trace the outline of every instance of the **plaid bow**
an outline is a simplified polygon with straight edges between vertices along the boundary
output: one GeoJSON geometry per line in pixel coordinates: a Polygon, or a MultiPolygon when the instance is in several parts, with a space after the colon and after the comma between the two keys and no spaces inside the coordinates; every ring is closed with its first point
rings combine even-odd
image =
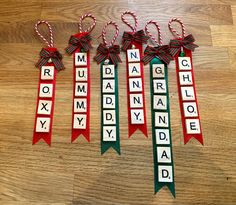
{"type": "Polygon", "coordinates": [[[73,52],[79,48],[83,48],[86,53],[90,48],[92,48],[91,44],[90,43],[91,39],[92,39],[90,35],[89,34],[89,33],[84,34],[86,35],[78,36],[71,36],[69,42],[69,46],[65,49],[68,54],[72,54],[73,52]]]}
{"type": "Polygon", "coordinates": [[[159,58],[167,64],[169,64],[169,62],[173,59],[170,53],[170,49],[168,45],[164,45],[164,46],[155,47],[147,46],[144,52],[145,55],[144,56],[142,59],[142,62],[143,60],[144,64],[146,64],[151,61],[151,60],[157,56],[159,58]]]}
{"type": "Polygon", "coordinates": [[[123,37],[123,41],[122,50],[124,50],[124,51],[128,49],[132,42],[135,41],[141,44],[143,43],[147,43],[147,41],[149,38],[150,37],[146,36],[143,30],[139,30],[141,31],[134,32],[136,33],[124,32],[123,37]]]}
{"type": "Polygon", "coordinates": [[[49,59],[51,59],[55,66],[58,71],[64,69],[64,66],[61,61],[62,59],[62,55],[55,49],[49,49],[51,48],[47,49],[43,48],[42,49],[40,52],[40,57],[41,57],[38,62],[37,61],[36,67],[40,68],[48,63],[49,59]]]}
{"type": "Polygon", "coordinates": [[[189,50],[193,51],[199,46],[193,43],[195,40],[191,33],[190,35],[187,36],[182,39],[175,39],[170,41],[170,52],[172,56],[175,56],[181,49],[181,47],[183,47],[189,50]]]}
{"type": "Polygon", "coordinates": [[[119,45],[114,45],[108,48],[109,47],[105,47],[107,46],[103,44],[100,44],[97,49],[97,54],[94,58],[97,62],[98,64],[102,62],[103,60],[108,59],[110,58],[114,65],[115,63],[115,65],[119,62],[121,62],[120,55],[119,57],[120,52],[120,48],[119,45]]]}

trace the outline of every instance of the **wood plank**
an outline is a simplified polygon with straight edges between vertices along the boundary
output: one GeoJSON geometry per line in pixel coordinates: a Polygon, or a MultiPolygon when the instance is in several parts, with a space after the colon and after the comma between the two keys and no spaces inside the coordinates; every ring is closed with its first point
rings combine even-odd
{"type": "Polygon", "coordinates": [[[228,50],[230,59],[231,69],[235,70],[236,66],[236,47],[229,47],[228,50]]]}
{"type": "Polygon", "coordinates": [[[55,198],[57,202],[63,202],[71,200],[73,195],[73,183],[74,175],[70,173],[58,173],[60,172],[55,173],[50,170],[43,172],[39,170],[34,170],[24,168],[24,170],[16,169],[1,169],[0,175],[1,183],[1,196],[0,194],[1,203],[4,203],[4,201],[21,201],[42,202],[55,202],[55,198]]]}
{"type": "MultiPolygon", "coordinates": [[[[126,160],[133,161],[136,166],[125,167],[121,168],[122,164],[121,164],[125,159],[118,157],[111,160],[109,156],[104,156],[102,161],[106,161],[106,168],[94,170],[96,174],[93,174],[91,169],[86,169],[76,173],[74,186],[75,194],[74,201],[79,204],[135,204],[168,204],[172,203],[191,204],[217,204],[222,201],[227,204],[230,204],[232,198],[221,195],[223,189],[216,184],[227,184],[227,188],[225,191],[227,195],[234,198],[235,192],[231,190],[235,185],[235,180],[232,178],[234,174],[235,168],[222,169],[218,166],[221,164],[214,164],[211,160],[217,157],[220,162],[226,165],[226,163],[223,156],[218,154],[218,149],[199,149],[199,147],[191,148],[176,148],[175,146],[174,151],[179,158],[175,161],[176,177],[176,190],[177,198],[173,199],[166,188],[161,191],[157,196],[149,194],[153,189],[153,185],[149,183],[153,175],[153,167],[147,166],[146,162],[150,161],[151,156],[148,150],[144,152],[148,155],[144,156],[140,153],[138,153],[139,158],[133,158],[131,154],[126,153],[126,160]],[[198,191],[198,196],[195,200],[196,191],[196,187],[198,191]],[[203,175],[205,180],[198,180],[203,175]],[[196,160],[192,160],[193,155],[196,160]],[[212,173],[215,177],[210,177],[212,173]],[[184,162],[185,167],[181,166],[184,162]],[[181,200],[183,197],[185,200],[181,200]]],[[[146,147],[142,147],[142,149],[146,149],[146,147]]],[[[235,161],[235,157],[233,157],[233,161],[235,161]]],[[[130,153],[132,149],[130,146],[130,153]]]]}
{"type": "MultiPolygon", "coordinates": [[[[39,38],[35,33],[34,26],[37,21],[30,21],[23,23],[12,23],[0,22],[0,43],[31,43],[38,44],[44,46],[45,44],[39,38]]],[[[50,22],[52,26],[54,33],[54,42],[56,46],[63,46],[63,48],[67,46],[70,35],[74,34],[78,32],[78,25],[77,23],[53,21],[54,22],[50,22]]],[[[187,32],[192,33],[196,38],[198,44],[206,46],[207,45],[212,45],[211,40],[211,31],[209,25],[192,25],[186,24],[187,32]]],[[[102,39],[97,37],[101,35],[101,29],[104,25],[103,21],[96,26],[91,35],[93,39],[92,43],[94,44],[95,49],[102,39]]],[[[166,44],[168,44],[169,40],[173,38],[172,34],[169,31],[166,25],[166,22],[162,23],[162,21],[160,25],[163,32],[163,39],[166,44]]],[[[124,24],[120,24],[121,30],[117,42],[121,43],[121,39],[124,31],[129,29],[124,24]]],[[[48,30],[44,27],[40,27],[40,31],[42,31],[45,36],[48,36],[48,30]]],[[[143,23],[149,20],[148,18],[142,18],[144,19],[143,23]]],[[[113,33],[110,34],[113,35],[113,33]]]]}
{"type": "MultiPolygon", "coordinates": [[[[236,200],[236,166],[236,144],[234,140],[236,133],[236,97],[235,93],[236,81],[236,48],[235,44],[236,0],[181,0],[177,2],[173,0],[150,0],[144,1],[130,0],[106,1],[68,0],[1,0],[0,5],[0,136],[0,204],[22,205],[71,204],[143,204],[147,205],[156,204],[207,205],[218,204],[232,205],[236,200]],[[116,20],[120,27],[120,33],[117,42],[121,42],[122,31],[130,29],[120,20],[120,14],[126,10],[132,10],[137,13],[139,20],[139,29],[143,28],[146,21],[153,19],[159,21],[163,34],[164,42],[168,43],[172,36],[168,29],[167,24],[172,17],[181,17],[185,23],[187,32],[193,34],[199,47],[193,54],[194,72],[204,139],[204,148],[194,139],[184,146],[176,81],[175,65],[173,61],[169,64],[169,81],[173,152],[174,153],[176,188],[177,199],[173,199],[166,187],[156,195],[153,194],[153,164],[151,130],[150,89],[149,66],[144,67],[148,136],[147,140],[141,132],[136,132],[129,140],[127,126],[127,110],[125,54],[121,53],[122,62],[119,66],[119,86],[121,157],[111,149],[101,157],[100,150],[100,85],[99,66],[91,59],[91,143],[80,137],[71,145],[72,75],[72,56],[67,55],[64,50],[71,34],[78,32],[77,24],[80,15],[87,12],[93,13],[97,18],[97,25],[92,34],[94,47],[91,51],[91,56],[96,55],[96,48],[102,39],[98,38],[105,23],[110,20],[116,20]],[[63,55],[63,59],[66,69],[58,74],[52,142],[51,148],[42,141],[32,147],[32,140],[36,103],[39,70],[34,67],[39,57],[39,52],[44,45],[39,39],[34,30],[34,24],[40,19],[46,19],[51,23],[54,33],[55,45],[63,55]]],[[[41,32],[46,33],[46,29],[42,27],[41,32]]],[[[110,38],[114,35],[109,31],[110,38]]]]}
{"type": "MultiPolygon", "coordinates": [[[[195,4],[204,5],[208,5],[215,4],[213,5],[220,4],[231,5],[235,5],[236,3],[234,0],[179,0],[178,3],[179,4],[195,4]]],[[[165,3],[174,4],[172,5],[176,4],[176,2],[172,0],[157,0],[161,3],[165,3]]]]}
{"type": "MultiPolygon", "coordinates": [[[[111,19],[116,21],[121,22],[120,17],[121,13],[129,8],[131,10],[138,10],[137,16],[141,19],[147,19],[149,20],[156,16],[160,22],[162,21],[167,23],[173,16],[173,12],[175,15],[175,17],[181,17],[186,23],[199,25],[206,24],[211,24],[215,25],[222,24],[230,25],[233,23],[232,18],[230,5],[222,5],[218,4],[208,5],[180,4],[173,6],[173,4],[169,4],[167,3],[163,4],[153,1],[151,5],[155,10],[155,14],[163,14],[158,16],[157,16],[150,12],[150,4],[146,4],[145,2],[139,2],[137,5],[137,2],[130,1],[126,4],[122,1],[113,2],[107,1],[102,3],[98,1],[91,5],[81,2],[81,4],[77,4],[72,1],[71,4],[64,3],[46,2],[43,3],[42,18],[51,19],[51,21],[56,21],[60,20],[62,21],[77,22],[80,15],[86,12],[91,11],[95,11],[92,13],[96,16],[100,17],[100,21],[98,18],[98,24],[106,22],[111,19]],[[61,15],[55,15],[58,11],[61,15]],[[57,8],[57,10],[53,10],[52,7],[57,8]],[[105,13],[107,15],[100,15],[105,13]]],[[[146,22],[139,22],[142,28],[146,22]]]]}
{"type": "Polygon", "coordinates": [[[219,46],[223,47],[232,46],[236,46],[236,26],[226,26],[228,25],[214,26],[213,25],[211,26],[212,40],[213,46],[219,46]]]}
{"type": "Polygon", "coordinates": [[[12,22],[10,23],[19,22],[26,22],[30,20],[36,20],[40,19],[41,11],[42,7],[40,2],[26,1],[1,1],[0,4],[0,13],[1,19],[0,17],[0,22],[12,22]]]}

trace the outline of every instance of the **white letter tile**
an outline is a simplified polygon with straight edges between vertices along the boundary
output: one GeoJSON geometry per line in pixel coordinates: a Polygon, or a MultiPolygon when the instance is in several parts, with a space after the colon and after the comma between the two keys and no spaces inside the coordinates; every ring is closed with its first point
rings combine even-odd
{"type": "Polygon", "coordinates": [[[130,63],[128,64],[129,76],[133,77],[137,77],[141,76],[141,70],[140,63],[130,63]]]}
{"type": "Polygon", "coordinates": [[[103,78],[114,78],[115,76],[115,66],[113,65],[103,65],[103,78]]]}
{"type": "Polygon", "coordinates": [[[103,95],[103,108],[108,109],[115,109],[115,95],[103,95]]]}
{"type": "Polygon", "coordinates": [[[128,62],[139,62],[140,60],[140,56],[139,49],[129,49],[127,50],[128,62]]]}
{"type": "Polygon", "coordinates": [[[143,109],[132,109],[130,110],[131,114],[131,124],[144,124],[144,114],[143,109]]]}
{"type": "Polygon", "coordinates": [[[77,113],[83,113],[87,111],[87,99],[85,98],[75,98],[74,101],[74,112],[77,113]]]}
{"type": "Polygon", "coordinates": [[[87,83],[82,83],[80,82],[78,83],[79,82],[75,83],[75,95],[76,97],[80,97],[83,96],[83,97],[87,96],[87,83]]]}
{"type": "Polygon", "coordinates": [[[192,86],[191,87],[187,86],[185,87],[181,87],[182,100],[184,101],[195,100],[194,90],[192,86]]]}
{"type": "Polygon", "coordinates": [[[87,81],[87,68],[76,68],[76,79],[77,83],[79,81],[87,81]]]}
{"type": "Polygon", "coordinates": [[[36,132],[48,133],[50,130],[50,118],[48,117],[37,117],[36,124],[36,132]]]}
{"type": "Polygon", "coordinates": [[[112,142],[116,141],[116,126],[103,126],[103,141],[108,142],[112,142]]]}
{"type": "Polygon", "coordinates": [[[51,98],[53,94],[53,84],[47,84],[41,83],[40,86],[40,90],[39,97],[51,98]]]}
{"type": "Polygon", "coordinates": [[[166,93],[166,81],[163,79],[159,79],[157,80],[153,80],[153,85],[154,93],[157,94],[162,94],[166,93]]]}
{"type": "Polygon", "coordinates": [[[165,68],[164,64],[153,64],[152,66],[153,74],[153,78],[164,78],[165,76],[165,68]]]}
{"type": "Polygon", "coordinates": [[[173,182],[173,179],[172,166],[158,166],[158,181],[161,182],[173,182]]]}
{"type": "Polygon", "coordinates": [[[38,112],[36,113],[40,114],[49,115],[51,114],[52,102],[53,101],[45,100],[39,100],[38,108],[38,112]]]}
{"type": "Polygon", "coordinates": [[[186,126],[187,134],[199,134],[201,133],[199,119],[186,119],[186,126]]]}
{"type": "Polygon", "coordinates": [[[103,79],[103,86],[102,90],[103,88],[103,93],[115,93],[115,80],[114,79],[106,80],[103,79]]]}
{"type": "Polygon", "coordinates": [[[87,66],[87,53],[79,53],[81,52],[77,53],[79,52],[75,53],[75,66],[87,66]]]}
{"type": "Polygon", "coordinates": [[[167,127],[165,128],[169,127],[169,123],[168,114],[167,112],[155,112],[155,127],[167,127]]]}
{"type": "Polygon", "coordinates": [[[53,80],[54,78],[54,66],[42,66],[41,71],[41,79],[44,80],[53,80]]]}
{"type": "Polygon", "coordinates": [[[85,114],[74,114],[73,128],[76,129],[86,129],[86,125],[87,115],[85,114]]]}

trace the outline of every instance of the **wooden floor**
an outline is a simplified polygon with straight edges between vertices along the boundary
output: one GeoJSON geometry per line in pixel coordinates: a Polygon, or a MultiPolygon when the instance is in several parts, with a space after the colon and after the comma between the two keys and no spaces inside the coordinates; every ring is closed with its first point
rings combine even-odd
{"type": "MultiPolygon", "coordinates": [[[[108,204],[161,205],[166,204],[195,205],[199,204],[210,205],[216,204],[223,205],[236,204],[236,25],[236,0],[118,0],[114,1],[104,0],[91,1],[85,0],[1,0],[0,5],[0,204],[22,205],[35,204],[99,204],[104,205],[108,204]],[[180,17],[186,23],[187,31],[193,33],[199,46],[194,55],[195,78],[204,138],[204,148],[195,140],[184,146],[177,92],[175,68],[174,62],[170,64],[169,81],[171,100],[171,114],[176,186],[176,199],[173,198],[169,191],[165,188],[156,195],[153,194],[153,164],[151,134],[149,79],[149,69],[145,66],[145,84],[148,124],[148,140],[139,131],[129,140],[127,134],[127,108],[125,76],[125,62],[120,65],[119,70],[121,157],[111,149],[101,157],[100,150],[100,97],[99,68],[93,61],[91,77],[92,82],[91,111],[91,143],[87,143],[83,138],[79,138],[74,144],[70,144],[72,96],[72,57],[65,54],[64,63],[67,69],[59,73],[57,80],[56,100],[52,142],[51,148],[42,142],[32,146],[32,137],[35,113],[38,81],[38,71],[34,66],[38,59],[38,55],[42,45],[35,33],[33,28],[36,21],[42,19],[49,20],[55,31],[55,44],[63,53],[70,35],[76,33],[79,16],[87,12],[91,12],[98,18],[97,26],[92,34],[94,38],[93,45],[97,47],[102,26],[111,19],[117,21],[121,30],[119,38],[120,43],[122,32],[129,29],[120,20],[121,13],[128,9],[137,12],[140,22],[139,29],[143,28],[145,22],[152,19],[160,22],[164,34],[163,38],[167,43],[171,37],[167,27],[167,22],[173,17],[180,17]]],[[[91,55],[95,54],[94,48],[91,55]]]]}

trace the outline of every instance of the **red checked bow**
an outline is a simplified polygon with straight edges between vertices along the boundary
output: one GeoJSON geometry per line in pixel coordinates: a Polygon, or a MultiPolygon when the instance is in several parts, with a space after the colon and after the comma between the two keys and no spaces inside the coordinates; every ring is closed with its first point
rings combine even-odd
{"type": "Polygon", "coordinates": [[[92,48],[90,41],[91,41],[91,35],[90,37],[89,33],[84,34],[86,35],[75,35],[71,36],[69,42],[69,46],[65,49],[67,53],[71,54],[79,48],[83,48],[86,53],[90,48],[92,48]]]}
{"type": "Polygon", "coordinates": [[[115,63],[115,66],[118,62],[122,62],[119,55],[120,53],[120,49],[119,45],[114,45],[108,48],[109,47],[105,47],[107,46],[103,44],[100,44],[97,49],[97,54],[94,58],[97,62],[98,64],[102,62],[103,60],[108,59],[110,58],[114,65],[115,63]]]}
{"type": "Polygon", "coordinates": [[[182,39],[175,39],[170,41],[170,52],[172,56],[175,56],[181,49],[181,47],[183,47],[189,50],[193,51],[199,46],[193,43],[195,40],[191,33],[190,35],[187,36],[182,39]]]}
{"type": "Polygon", "coordinates": [[[58,71],[64,69],[64,66],[62,62],[61,63],[62,57],[62,55],[58,52],[56,48],[50,47],[48,48],[42,48],[42,50],[40,52],[40,57],[41,57],[38,62],[37,61],[36,67],[40,68],[48,63],[48,62],[50,58],[52,62],[53,62],[55,66],[58,71]]]}
{"type": "Polygon", "coordinates": [[[147,43],[147,41],[149,38],[150,37],[146,36],[143,30],[139,30],[141,31],[134,32],[136,33],[124,32],[123,37],[123,41],[122,50],[127,50],[133,41],[135,41],[141,44],[143,43],[147,43]]]}
{"type": "Polygon", "coordinates": [[[155,47],[147,46],[144,52],[145,55],[144,56],[142,59],[142,62],[143,60],[144,64],[146,64],[151,61],[151,60],[157,56],[159,58],[167,64],[169,64],[169,62],[173,59],[170,53],[170,49],[168,45],[163,45],[165,46],[161,46],[155,47]]]}

